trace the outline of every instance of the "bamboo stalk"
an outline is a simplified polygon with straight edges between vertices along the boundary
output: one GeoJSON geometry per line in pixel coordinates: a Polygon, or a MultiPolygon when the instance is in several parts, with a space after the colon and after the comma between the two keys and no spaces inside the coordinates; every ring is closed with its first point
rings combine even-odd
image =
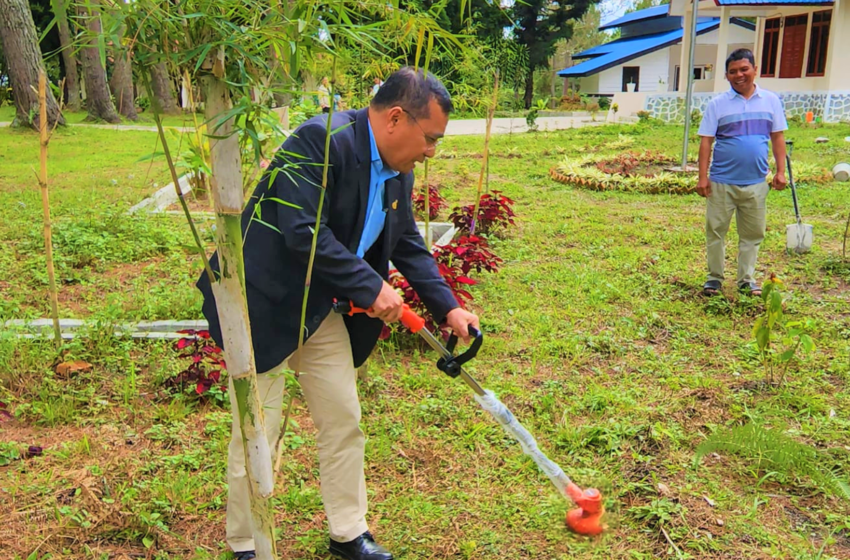
{"type": "MultiPolygon", "coordinates": [[[[185,84],[189,86],[187,89],[188,95],[189,106],[193,121],[196,140],[201,160],[206,166],[207,164],[203,141],[201,137],[200,128],[198,124],[196,112],[196,104],[195,104],[191,78],[188,69],[184,69],[184,78],[185,84]]],[[[205,178],[205,174],[202,170],[196,178],[198,188],[202,188],[205,192],[207,191],[205,178]]]]}
{"type": "MultiPolygon", "coordinates": [[[[228,370],[235,393],[237,414],[242,434],[249,483],[253,533],[256,553],[258,560],[273,560],[277,558],[271,497],[274,489],[274,481],[271,448],[266,436],[263,408],[260,400],[246,298],[241,219],[243,200],[241,160],[238,138],[233,129],[234,117],[230,117],[208,131],[210,146],[212,176],[210,180],[216,216],[216,238],[220,267],[220,279],[212,283],[226,354],[228,370]]],[[[223,52],[219,51],[218,56],[213,65],[214,74],[203,77],[207,92],[205,109],[207,122],[211,123],[232,109],[232,105],[226,83],[223,79],[223,52]]]]}
{"type": "Polygon", "coordinates": [[[54,332],[54,342],[58,350],[62,346],[62,340],[58,314],[58,294],[55,277],[52,242],[52,233],[47,176],[47,151],[49,139],[48,132],[48,124],[46,100],[46,74],[40,70],[38,86],[39,107],[40,155],[40,174],[38,178],[41,194],[43,214],[44,237],[49,285],[51,313],[54,332]]]}
{"type": "Polygon", "coordinates": [[[425,202],[424,220],[425,224],[425,238],[426,246],[430,252],[431,251],[432,243],[432,235],[430,225],[430,190],[428,180],[429,159],[425,159],[424,166],[424,188],[425,194],[424,198],[425,202]]]}
{"type": "Polygon", "coordinates": [[[470,234],[474,235],[479,209],[485,172],[488,174],[488,185],[489,183],[489,168],[488,164],[489,158],[489,143],[493,118],[497,101],[498,89],[498,72],[496,72],[494,78],[493,102],[489,109],[486,130],[481,171],[480,171],[476,198],[472,218],[470,230],[470,234]]]}
{"type": "Polygon", "coordinates": [[[195,242],[211,284],[215,284],[216,279],[208,260],[204,246],[198,233],[186,201],[179,184],[179,179],[164,131],[161,119],[161,108],[159,107],[158,100],[153,94],[148,73],[148,69],[143,69],[141,73],[142,78],[146,92],[151,102],[151,107],[156,125],[159,138],[162,144],[164,153],[177,196],[193,236],[195,242]]]}

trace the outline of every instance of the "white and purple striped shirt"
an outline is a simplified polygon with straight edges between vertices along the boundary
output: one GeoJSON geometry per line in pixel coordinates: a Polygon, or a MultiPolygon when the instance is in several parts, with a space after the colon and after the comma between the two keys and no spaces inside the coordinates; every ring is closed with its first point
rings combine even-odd
{"type": "Polygon", "coordinates": [[[747,186],[764,182],[769,172],[768,155],[770,135],[788,129],[782,101],[772,92],[757,87],[754,93],[748,100],[732,89],[713,98],[708,104],[699,129],[698,135],[716,138],[710,174],[710,181],[740,186],[747,186]]]}

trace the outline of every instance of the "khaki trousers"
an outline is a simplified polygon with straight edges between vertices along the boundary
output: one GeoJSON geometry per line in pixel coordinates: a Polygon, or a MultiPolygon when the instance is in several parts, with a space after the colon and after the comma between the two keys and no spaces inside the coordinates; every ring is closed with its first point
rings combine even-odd
{"type": "MultiPolygon", "coordinates": [[[[317,444],[320,468],[321,491],[332,540],[347,543],[368,530],[365,519],[367,503],[364,469],[365,437],[359,426],[361,414],[349,336],[341,316],[331,313],[299,352],[295,352],[279,366],[258,376],[260,399],[264,407],[266,434],[270,445],[274,445],[280,432],[285,378],[283,371],[287,367],[301,371],[299,380],[312,418],[317,429],[317,444]]],[[[254,550],[248,481],[241,432],[238,422],[232,382],[229,396],[234,413],[228,461],[228,497],[226,523],[227,542],[235,552],[254,550]]]]}
{"type": "Polygon", "coordinates": [[[720,183],[711,182],[711,194],[707,199],[706,222],[706,243],[708,274],[708,280],[722,281],[724,277],[725,253],[725,238],[734,212],[735,216],[739,239],[737,278],[737,286],[755,281],[754,274],[760,245],[764,238],[766,223],[766,199],[770,187],[766,182],[744,187],[720,183]]]}

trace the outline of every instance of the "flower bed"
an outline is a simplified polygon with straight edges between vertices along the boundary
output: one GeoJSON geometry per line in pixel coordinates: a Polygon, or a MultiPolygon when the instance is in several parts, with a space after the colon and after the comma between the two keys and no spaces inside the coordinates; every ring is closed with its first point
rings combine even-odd
{"type": "Polygon", "coordinates": [[[557,181],[596,191],[614,190],[652,194],[666,193],[673,194],[689,194],[696,191],[697,179],[696,174],[680,174],[663,171],[663,168],[676,164],[673,158],[657,152],[645,152],[628,152],[614,156],[588,156],[578,159],[566,159],[550,170],[550,176],[557,181]]]}
{"type": "MultiPolygon", "coordinates": [[[[676,173],[663,171],[678,162],[673,158],[657,152],[647,151],[645,152],[628,152],[614,156],[587,156],[577,159],[566,158],[558,165],[550,169],[550,176],[556,181],[595,191],[608,191],[612,190],[650,194],[695,194],[698,177],[696,173],[676,173]]],[[[827,170],[814,164],[798,163],[793,167],[796,184],[823,184],[832,180],[827,170]]]]}

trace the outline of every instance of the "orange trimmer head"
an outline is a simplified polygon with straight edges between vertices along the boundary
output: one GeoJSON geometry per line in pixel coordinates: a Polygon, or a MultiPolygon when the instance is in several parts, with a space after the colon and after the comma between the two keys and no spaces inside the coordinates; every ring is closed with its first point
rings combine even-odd
{"type": "Polygon", "coordinates": [[[578,534],[591,536],[601,534],[605,528],[601,521],[604,511],[601,493],[596,489],[591,488],[583,490],[571,482],[567,487],[567,494],[578,507],[569,511],[566,516],[566,524],[573,531],[578,534]]]}

